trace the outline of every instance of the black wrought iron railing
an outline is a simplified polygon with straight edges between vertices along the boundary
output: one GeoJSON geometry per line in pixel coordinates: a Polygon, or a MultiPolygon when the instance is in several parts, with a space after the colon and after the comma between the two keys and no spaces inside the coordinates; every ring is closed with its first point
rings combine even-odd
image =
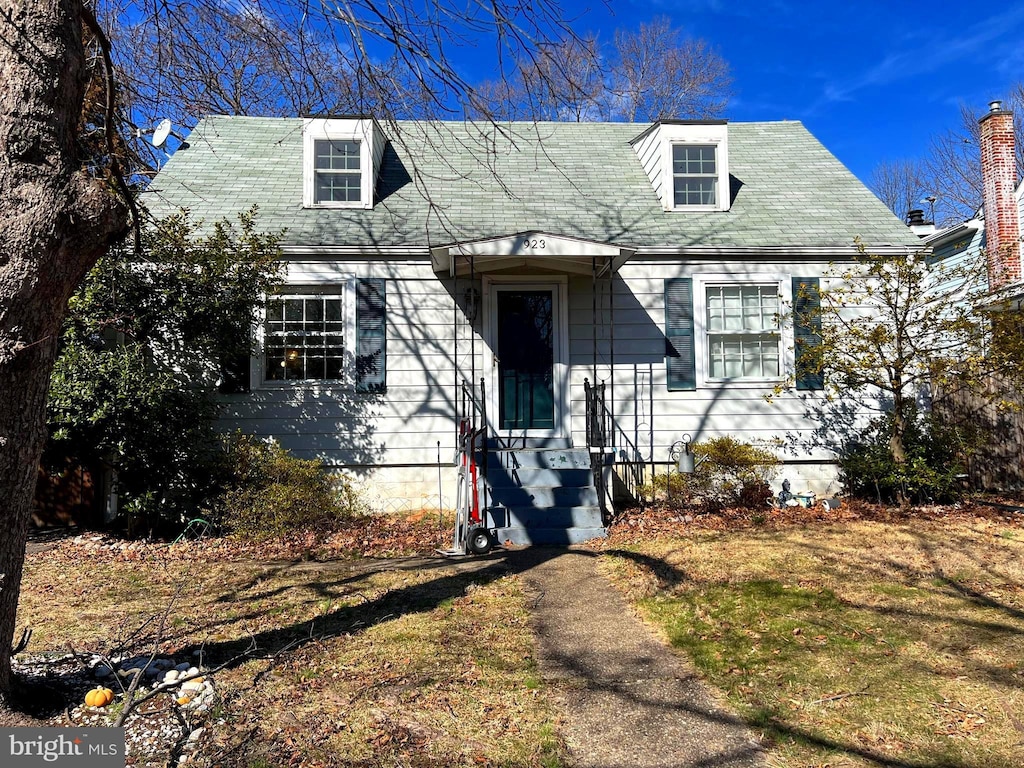
{"type": "Polygon", "coordinates": [[[624,492],[640,503],[644,502],[643,486],[646,461],[624,431],[617,426],[606,404],[605,396],[606,390],[605,382],[593,385],[585,378],[584,385],[586,408],[586,433],[588,450],[593,454],[598,453],[608,455],[611,448],[612,463],[617,479],[623,486],[624,492]]]}
{"type": "Polygon", "coordinates": [[[586,408],[586,432],[588,448],[597,449],[603,449],[609,446],[608,438],[611,425],[610,415],[605,405],[605,382],[593,386],[585,377],[584,385],[586,408]]]}

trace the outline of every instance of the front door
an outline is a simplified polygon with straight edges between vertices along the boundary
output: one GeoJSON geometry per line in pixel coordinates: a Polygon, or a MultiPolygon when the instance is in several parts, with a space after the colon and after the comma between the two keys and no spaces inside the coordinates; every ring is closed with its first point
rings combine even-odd
{"type": "Polygon", "coordinates": [[[491,340],[494,357],[494,387],[497,416],[495,425],[501,433],[530,436],[551,436],[561,434],[561,398],[563,361],[559,296],[559,286],[548,284],[495,284],[492,288],[491,340]]]}

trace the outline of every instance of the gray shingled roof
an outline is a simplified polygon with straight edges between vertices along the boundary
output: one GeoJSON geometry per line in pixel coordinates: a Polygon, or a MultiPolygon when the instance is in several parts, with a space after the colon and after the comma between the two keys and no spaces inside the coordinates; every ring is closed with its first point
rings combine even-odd
{"type": "Polygon", "coordinates": [[[677,213],[664,211],[629,142],[648,126],[618,123],[514,123],[501,135],[490,124],[398,122],[399,138],[390,135],[373,210],[302,208],[302,120],[293,118],[209,117],[202,120],[153,181],[145,201],[157,215],[183,206],[208,221],[259,205],[261,229],[287,228],[287,245],[409,246],[413,248],[534,231],[650,249],[690,246],[747,247],[773,246],[810,247],[849,246],[857,235],[870,245],[914,245],[918,239],[798,122],[729,123],[729,159],[734,199],[729,212],[677,213]]]}

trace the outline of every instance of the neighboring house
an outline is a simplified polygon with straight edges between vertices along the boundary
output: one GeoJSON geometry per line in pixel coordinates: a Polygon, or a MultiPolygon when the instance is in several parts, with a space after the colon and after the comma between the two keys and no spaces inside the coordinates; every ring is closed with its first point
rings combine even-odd
{"type": "MultiPolygon", "coordinates": [[[[195,217],[211,220],[257,205],[263,229],[286,229],[287,289],[268,299],[244,392],[228,397],[224,427],[271,437],[295,453],[364,475],[382,506],[433,507],[438,503],[438,460],[450,468],[463,406],[462,382],[484,383],[489,434],[520,446],[555,448],[559,455],[507,455],[501,473],[511,485],[526,485],[527,465],[562,465],[589,472],[589,453],[615,455],[621,477],[638,468],[628,462],[665,462],[674,441],[726,435],[767,445],[788,463],[783,473],[795,490],[836,491],[834,455],[805,447],[819,424],[807,414],[821,382],[797,369],[793,337],[814,332],[784,319],[800,282],[814,285],[830,264],[854,258],[856,236],[874,253],[903,252],[920,241],[798,122],[663,121],[653,124],[415,122],[380,123],[368,118],[300,119],[205,117],[155,178],[146,200],[156,214],[187,207],[195,217]],[[766,402],[774,387],[795,379],[796,389],[766,402]],[[604,399],[586,397],[587,386],[604,382],[604,399]]],[[[539,507],[591,506],[590,491],[548,487],[519,494],[539,507]]],[[[537,485],[570,486],[566,478],[537,474],[537,485]]],[[[451,503],[452,470],[446,470],[444,497],[451,503]]]]}
{"type": "Polygon", "coordinates": [[[990,111],[980,119],[980,142],[983,188],[982,207],[972,219],[928,235],[923,242],[932,249],[934,260],[952,265],[967,261],[984,265],[990,304],[995,307],[1019,312],[1024,302],[1024,274],[1022,268],[1021,218],[1024,213],[1024,183],[1019,184],[1016,173],[1013,111],[1003,109],[1000,101],[990,103],[990,111]]]}
{"type": "MultiPolygon", "coordinates": [[[[980,121],[980,142],[983,189],[982,207],[972,219],[926,236],[924,242],[936,263],[956,269],[962,265],[978,274],[983,282],[979,307],[994,313],[1014,313],[1019,317],[1024,308],[1024,272],[1022,266],[1021,220],[1024,215],[1024,183],[1018,183],[1015,158],[1014,114],[995,100],[980,121]]],[[[968,468],[972,483],[978,487],[993,489],[1020,487],[1024,481],[1024,415],[1017,409],[996,406],[1011,397],[1006,387],[992,380],[988,392],[953,391],[942,406],[952,416],[986,428],[989,433],[989,444],[984,454],[972,460],[968,468]]],[[[1018,392],[1016,405],[1024,407],[1024,401],[1018,392]]]]}

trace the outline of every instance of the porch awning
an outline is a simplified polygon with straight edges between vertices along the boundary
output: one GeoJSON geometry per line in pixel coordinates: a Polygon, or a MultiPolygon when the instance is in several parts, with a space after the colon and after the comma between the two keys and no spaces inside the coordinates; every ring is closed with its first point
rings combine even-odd
{"type": "Polygon", "coordinates": [[[521,270],[538,269],[550,272],[592,275],[596,264],[598,276],[614,273],[637,251],[633,248],[539,232],[526,232],[504,237],[457,243],[430,249],[434,273],[462,277],[474,273],[478,274],[516,269],[521,270]]]}

